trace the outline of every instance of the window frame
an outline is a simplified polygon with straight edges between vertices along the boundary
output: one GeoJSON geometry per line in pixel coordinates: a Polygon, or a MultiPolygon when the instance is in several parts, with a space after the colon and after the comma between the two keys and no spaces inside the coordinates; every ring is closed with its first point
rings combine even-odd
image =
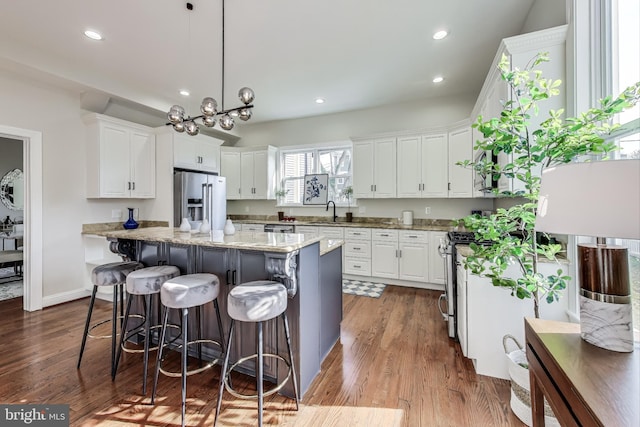
{"type": "MultiPolygon", "coordinates": [[[[280,148],[278,158],[278,163],[277,172],[279,185],[277,189],[281,189],[285,188],[285,181],[303,179],[305,174],[324,173],[329,173],[329,180],[336,177],[344,177],[351,180],[351,187],[353,184],[353,143],[344,141],[346,142],[321,143],[312,145],[313,147],[308,145],[292,146],[285,148],[280,148]],[[335,151],[336,150],[349,150],[349,154],[351,159],[350,163],[349,172],[345,174],[334,175],[330,172],[325,172],[320,170],[320,154],[327,152],[335,151]],[[284,169],[284,157],[288,154],[293,154],[307,153],[311,153],[313,163],[310,171],[306,171],[301,176],[291,177],[286,177],[284,169]]],[[[287,202],[278,198],[276,202],[276,206],[281,207],[293,207],[298,208],[319,207],[311,205],[304,205],[302,198],[297,203],[287,202]]],[[[355,207],[357,202],[352,196],[350,203],[343,199],[333,197],[330,193],[329,200],[333,200],[337,207],[355,207]]]]}

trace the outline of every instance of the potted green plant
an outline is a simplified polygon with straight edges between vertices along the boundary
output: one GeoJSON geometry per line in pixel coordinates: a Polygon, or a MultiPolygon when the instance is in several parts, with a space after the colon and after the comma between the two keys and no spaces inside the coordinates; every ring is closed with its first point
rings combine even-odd
{"type": "MultiPolygon", "coordinates": [[[[497,180],[502,177],[521,181],[523,189],[516,191],[493,191],[497,197],[514,199],[511,208],[499,208],[491,216],[470,215],[461,219],[466,229],[475,233],[476,240],[491,244],[470,244],[472,254],[465,259],[465,267],[473,274],[490,279],[493,285],[509,290],[513,296],[522,299],[530,298],[533,302],[533,315],[540,318],[540,301],[551,303],[558,300],[570,279],[560,268],[555,274],[544,275],[539,272],[539,262],[542,256],[554,262],[563,249],[561,245],[548,236],[536,232],[536,213],[542,171],[546,168],[574,161],[582,155],[603,155],[615,149],[615,145],[607,142],[601,137],[617,128],[609,122],[614,115],[636,104],[640,96],[640,82],[628,88],[616,98],[608,97],[601,100],[599,108],[592,108],[576,117],[562,119],[563,111],[550,111],[547,118],[534,129],[530,118],[538,114],[540,102],[558,94],[561,81],[545,79],[535,67],[548,60],[547,54],[538,54],[523,70],[511,69],[508,58],[504,55],[499,64],[500,77],[509,85],[512,99],[504,103],[500,116],[486,119],[480,116],[473,125],[484,137],[473,145],[475,150],[491,151],[494,155],[507,154],[511,160],[505,164],[496,163],[490,155],[477,162],[469,160],[457,164],[473,168],[476,172],[497,180]],[[509,265],[516,263],[519,273],[518,277],[510,277],[505,274],[509,265]]],[[[512,359],[514,366],[527,358],[520,355],[512,359]]],[[[528,389],[528,376],[523,374],[527,384],[518,384],[528,389]]],[[[512,409],[514,403],[512,390],[512,409]]]]}
{"type": "MultiPolygon", "coordinates": [[[[284,197],[288,194],[289,190],[285,190],[284,188],[280,188],[275,191],[275,195],[277,199],[277,203],[278,205],[282,205],[284,201],[284,197]]],[[[278,211],[278,221],[282,221],[284,217],[284,211],[278,211]]]]}
{"type": "Polygon", "coordinates": [[[352,222],[353,216],[353,215],[350,209],[351,198],[353,194],[353,190],[352,186],[346,186],[342,191],[342,195],[347,199],[348,209],[346,213],[346,221],[348,222],[352,222]]]}

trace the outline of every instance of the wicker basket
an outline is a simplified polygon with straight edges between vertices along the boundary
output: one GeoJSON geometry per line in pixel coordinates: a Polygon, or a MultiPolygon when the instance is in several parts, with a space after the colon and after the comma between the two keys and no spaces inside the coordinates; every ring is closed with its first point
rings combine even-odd
{"type": "MultiPolygon", "coordinates": [[[[511,381],[511,394],[510,403],[513,413],[524,423],[528,426],[532,426],[532,415],[530,395],[530,380],[527,360],[525,351],[516,338],[511,335],[505,335],[503,338],[503,346],[508,362],[508,368],[511,381]],[[509,352],[508,341],[512,341],[518,348],[509,352]]],[[[545,408],[545,425],[549,427],[560,427],[560,426],[551,408],[545,398],[544,406],[545,408]]]]}

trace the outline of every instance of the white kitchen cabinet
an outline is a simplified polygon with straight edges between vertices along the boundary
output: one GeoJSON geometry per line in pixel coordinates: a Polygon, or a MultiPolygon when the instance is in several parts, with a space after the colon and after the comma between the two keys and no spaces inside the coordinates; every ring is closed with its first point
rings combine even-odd
{"type": "Polygon", "coordinates": [[[372,230],[372,237],[371,273],[373,277],[389,278],[398,278],[399,253],[398,238],[398,230],[372,230]]]}
{"type": "Polygon", "coordinates": [[[399,245],[398,272],[398,279],[407,280],[425,283],[429,281],[429,233],[426,231],[418,231],[400,230],[398,236],[399,245]]]}
{"type": "Polygon", "coordinates": [[[448,196],[448,147],[446,134],[423,135],[399,137],[397,141],[397,198],[412,198],[435,197],[443,198],[448,196]]]}
{"type": "Polygon", "coordinates": [[[353,186],[355,198],[396,198],[396,138],[381,138],[381,139],[357,141],[353,142],[353,186]]]}
{"type": "Polygon", "coordinates": [[[445,261],[442,257],[439,251],[440,242],[445,240],[447,232],[430,231],[429,234],[429,281],[431,283],[445,285],[445,261]]]}
{"type": "Polygon", "coordinates": [[[221,148],[221,175],[227,177],[227,199],[275,199],[276,159],[277,148],[270,146],[261,148],[244,147],[240,148],[221,148]]]}
{"type": "Polygon", "coordinates": [[[319,236],[331,239],[344,239],[344,227],[338,227],[330,226],[326,227],[320,226],[318,229],[319,236]]]}
{"type": "Polygon", "coordinates": [[[90,114],[82,117],[87,127],[87,191],[86,198],[155,198],[156,150],[156,140],[151,128],[98,114],[90,114]]]}
{"type": "MultiPolygon", "coordinates": [[[[536,69],[541,71],[546,79],[560,80],[566,83],[566,52],[565,45],[568,25],[564,25],[503,39],[495,56],[491,67],[472,113],[474,122],[478,115],[482,115],[484,121],[500,116],[503,109],[503,104],[511,100],[513,95],[507,83],[502,79],[497,68],[503,54],[507,55],[512,70],[516,68],[523,69],[538,52],[548,52],[550,61],[539,64],[536,69]]],[[[541,122],[547,118],[550,110],[559,110],[565,108],[566,92],[566,85],[559,86],[560,94],[544,101],[537,116],[532,113],[529,121],[532,128],[537,128],[541,122]]],[[[498,182],[498,190],[514,192],[524,189],[524,184],[515,178],[501,177],[498,182]]],[[[500,153],[497,160],[498,164],[502,166],[512,161],[512,155],[500,153]]]]}
{"type": "Polygon", "coordinates": [[[347,228],[345,231],[344,255],[343,272],[347,274],[366,276],[371,276],[371,229],[361,228],[347,228]]]}
{"type": "Polygon", "coordinates": [[[473,173],[472,169],[463,167],[456,164],[457,162],[467,160],[473,160],[473,151],[472,134],[470,124],[454,129],[448,133],[448,165],[449,185],[448,198],[469,198],[473,197],[473,173]]]}
{"type": "Polygon", "coordinates": [[[234,200],[241,199],[241,180],[240,157],[240,151],[234,148],[221,147],[221,168],[220,175],[226,177],[227,187],[227,200],[234,200]]]}
{"type": "Polygon", "coordinates": [[[295,233],[298,234],[302,234],[311,236],[315,237],[319,236],[319,231],[317,226],[306,226],[296,225],[295,228],[295,233]]]}
{"type": "Polygon", "coordinates": [[[220,147],[224,141],[201,134],[195,136],[191,136],[183,134],[178,134],[170,128],[173,133],[173,138],[174,167],[192,170],[215,173],[220,173],[220,147]]]}

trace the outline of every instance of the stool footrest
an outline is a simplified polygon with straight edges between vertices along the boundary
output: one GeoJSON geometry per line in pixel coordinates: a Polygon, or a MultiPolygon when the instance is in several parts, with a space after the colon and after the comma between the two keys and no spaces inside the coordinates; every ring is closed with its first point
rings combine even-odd
{"type": "MultiPolygon", "coordinates": [[[[212,367],[217,364],[221,360],[218,358],[216,358],[207,364],[201,367],[187,371],[185,376],[188,376],[200,373],[212,367]]],[[[222,348],[222,345],[218,342],[214,340],[204,339],[189,341],[186,346],[205,343],[214,344],[222,348]]],[[[181,371],[176,372],[167,370],[162,367],[161,361],[158,370],[166,376],[171,377],[181,377],[182,375],[181,371]]],[[[182,349],[183,343],[182,345],[177,346],[176,350],[182,349]]]]}
{"type": "MultiPolygon", "coordinates": [[[[128,339],[144,331],[144,322],[142,325],[138,326],[127,334],[124,339],[121,347],[123,352],[130,353],[144,353],[144,348],[138,349],[132,349],[126,347],[126,343],[128,339]]],[[[161,329],[161,325],[154,325],[150,327],[150,331],[157,329],[161,329]]],[[[180,326],[172,324],[167,325],[168,328],[174,328],[180,330],[180,326]]],[[[151,347],[149,347],[148,351],[156,351],[159,347],[158,345],[151,347]]],[[[169,342],[164,345],[165,347],[172,344],[179,336],[173,340],[169,342]]],[[[143,316],[136,315],[135,316],[141,317],[143,316]]],[[[135,315],[130,315],[131,318],[135,315]]]]}
{"type": "MultiPolygon", "coordinates": [[[[91,331],[100,326],[104,324],[109,323],[113,320],[111,319],[104,319],[106,320],[99,321],[95,323],[90,326],[87,333],[87,337],[95,339],[104,339],[111,338],[112,334],[102,335],[95,335],[91,334],[91,331]]],[[[125,317],[123,316],[117,316],[117,320],[121,320],[125,317]]],[[[121,334],[117,333],[116,335],[117,337],[121,334]]]]}
{"type": "MultiPolygon", "coordinates": [[[[229,383],[229,377],[234,368],[247,361],[252,359],[256,359],[259,355],[255,354],[240,359],[229,368],[224,378],[224,382],[225,388],[229,393],[238,398],[245,399],[250,399],[259,398],[258,394],[243,394],[233,389],[229,383]]],[[[269,396],[276,393],[282,389],[291,376],[292,374],[291,364],[282,356],[275,354],[264,353],[262,357],[269,357],[278,359],[285,363],[288,369],[287,371],[287,375],[283,380],[270,390],[263,392],[263,397],[269,396]]]]}

